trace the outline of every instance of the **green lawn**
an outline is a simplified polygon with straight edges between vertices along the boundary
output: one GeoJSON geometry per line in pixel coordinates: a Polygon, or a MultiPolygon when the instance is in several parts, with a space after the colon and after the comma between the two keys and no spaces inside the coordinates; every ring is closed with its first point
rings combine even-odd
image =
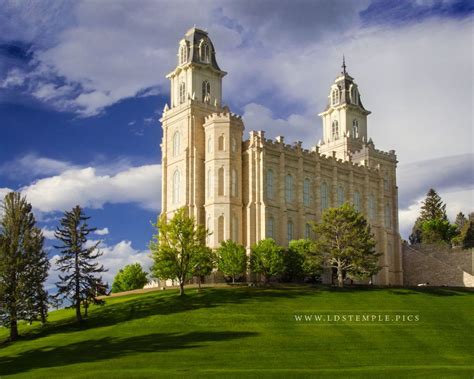
{"type": "MultiPolygon", "coordinates": [[[[472,378],[474,374],[473,354],[474,350],[474,293],[466,290],[442,289],[337,289],[304,287],[260,288],[239,287],[235,288],[207,288],[200,292],[188,288],[185,298],[179,298],[175,290],[152,292],[108,299],[105,306],[93,308],[87,321],[82,325],[73,324],[73,310],[62,310],[50,313],[49,326],[42,328],[37,325],[21,327],[22,339],[14,344],[3,344],[0,348],[0,376],[86,378],[136,378],[177,376],[236,377],[242,376],[275,377],[431,377],[435,378],[458,377],[472,378]],[[419,314],[419,322],[296,322],[294,314],[361,314],[365,312],[378,315],[419,314]]],[[[0,338],[5,339],[8,331],[2,329],[0,338]]]]}

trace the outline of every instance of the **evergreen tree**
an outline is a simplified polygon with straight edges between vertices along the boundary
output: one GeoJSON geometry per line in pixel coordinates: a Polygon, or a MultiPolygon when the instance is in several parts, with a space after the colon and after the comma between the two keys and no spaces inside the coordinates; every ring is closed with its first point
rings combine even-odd
{"type": "Polygon", "coordinates": [[[456,226],[456,231],[460,234],[465,225],[468,221],[468,220],[465,215],[461,212],[459,212],[456,216],[455,222],[454,223],[456,226]]]}
{"type": "Polygon", "coordinates": [[[378,259],[381,254],[375,252],[376,241],[368,223],[362,214],[356,211],[352,205],[347,203],[338,208],[329,208],[323,212],[321,222],[313,227],[316,234],[316,249],[328,265],[337,271],[338,286],[343,287],[344,280],[347,276],[357,278],[368,278],[375,274],[379,271],[378,263],[378,259]]]}
{"type": "Polygon", "coordinates": [[[152,272],[155,277],[162,279],[178,279],[180,290],[180,296],[184,295],[184,285],[186,281],[192,278],[195,272],[195,266],[198,258],[202,253],[206,238],[209,233],[203,225],[197,224],[193,217],[189,217],[186,213],[186,208],[183,207],[176,211],[169,221],[164,213],[154,225],[157,231],[149,245],[154,263],[152,267],[152,272]]]}
{"type": "Polygon", "coordinates": [[[283,247],[277,245],[273,239],[269,238],[260,241],[254,246],[252,248],[250,260],[250,265],[251,269],[254,273],[263,275],[267,284],[273,276],[274,277],[282,274],[285,268],[284,251],[283,247]]]}
{"type": "Polygon", "coordinates": [[[40,317],[44,320],[46,319],[47,306],[46,301],[47,295],[44,290],[43,284],[47,276],[48,267],[49,263],[43,250],[43,237],[41,231],[36,227],[31,205],[19,193],[11,192],[5,196],[2,206],[2,214],[0,222],[0,300],[1,304],[0,315],[0,321],[2,325],[10,328],[10,340],[16,340],[18,336],[18,320],[34,321],[40,317]]]}
{"type": "Polygon", "coordinates": [[[97,259],[103,254],[98,249],[99,241],[88,247],[87,240],[87,236],[96,229],[90,228],[87,222],[90,218],[84,215],[82,208],[76,205],[70,212],[66,211],[63,217],[60,221],[60,225],[55,233],[55,237],[63,244],[59,246],[54,247],[60,250],[60,256],[56,262],[58,269],[63,275],[59,275],[59,282],[56,283],[58,290],[56,297],[62,300],[66,299],[71,302],[71,307],[75,308],[77,321],[82,321],[81,306],[82,302],[87,307],[90,301],[95,298],[95,290],[102,285],[102,279],[98,274],[106,271],[103,266],[98,264],[97,259]]]}
{"type": "Polygon", "coordinates": [[[232,283],[235,283],[235,279],[245,274],[247,266],[247,255],[244,247],[231,240],[221,241],[221,246],[217,249],[218,259],[218,268],[224,275],[232,278],[232,283]]]}
{"type": "Polygon", "coordinates": [[[143,288],[148,282],[147,273],[143,269],[139,262],[127,265],[116,274],[112,287],[112,292],[114,293],[139,289],[143,288]]]}
{"type": "Polygon", "coordinates": [[[460,237],[461,245],[464,249],[474,248],[474,220],[470,220],[465,223],[459,237],[460,237]]]}

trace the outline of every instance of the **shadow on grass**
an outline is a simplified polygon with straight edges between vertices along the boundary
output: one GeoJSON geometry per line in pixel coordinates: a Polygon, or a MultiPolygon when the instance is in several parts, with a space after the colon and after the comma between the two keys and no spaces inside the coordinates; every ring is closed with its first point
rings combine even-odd
{"type": "Polygon", "coordinates": [[[174,350],[198,348],[208,342],[230,341],[236,339],[257,336],[259,333],[249,332],[194,332],[182,334],[176,333],[158,333],[126,338],[117,338],[109,337],[93,340],[89,340],[51,348],[46,347],[26,351],[14,356],[0,359],[0,371],[1,375],[15,374],[28,371],[33,369],[64,366],[72,364],[99,361],[140,353],[165,352],[174,350]]]}

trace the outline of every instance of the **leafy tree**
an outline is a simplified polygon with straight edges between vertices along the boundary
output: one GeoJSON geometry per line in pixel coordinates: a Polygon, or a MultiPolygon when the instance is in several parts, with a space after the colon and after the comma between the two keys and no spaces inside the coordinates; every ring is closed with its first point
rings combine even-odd
{"type": "Polygon", "coordinates": [[[169,221],[164,213],[154,225],[157,231],[150,243],[150,248],[154,262],[152,267],[152,271],[155,277],[163,279],[178,279],[180,290],[180,296],[184,295],[184,285],[187,280],[191,279],[195,271],[196,258],[200,256],[206,238],[209,233],[203,225],[197,223],[193,217],[189,217],[186,213],[186,208],[181,208],[176,211],[169,221]]]}
{"type": "Polygon", "coordinates": [[[251,270],[255,273],[263,275],[267,284],[272,277],[282,274],[285,268],[284,251],[283,247],[277,245],[273,239],[270,238],[259,241],[256,245],[252,247],[250,262],[251,270]]]}
{"type": "Polygon", "coordinates": [[[0,300],[1,304],[0,315],[0,321],[2,325],[10,328],[10,340],[16,340],[18,336],[18,320],[32,321],[40,318],[45,321],[47,312],[47,294],[45,294],[44,285],[49,265],[43,249],[43,237],[41,231],[36,227],[31,205],[19,193],[11,192],[5,196],[2,206],[2,215],[0,221],[0,300]]]}
{"type": "Polygon", "coordinates": [[[467,221],[462,229],[459,237],[460,239],[461,245],[464,249],[473,248],[474,246],[474,220],[469,219],[471,220],[467,221]]]}
{"type": "Polygon", "coordinates": [[[103,254],[98,249],[99,241],[89,246],[87,236],[97,229],[89,227],[87,221],[91,218],[86,216],[80,206],[76,206],[70,212],[66,211],[63,217],[60,221],[60,225],[55,232],[55,237],[63,244],[54,248],[60,249],[60,256],[56,262],[58,266],[56,270],[62,272],[59,276],[60,281],[56,283],[58,290],[56,297],[61,300],[68,299],[71,303],[71,307],[75,308],[77,321],[82,321],[81,304],[84,303],[87,309],[89,303],[95,296],[95,289],[102,285],[102,278],[98,274],[106,271],[103,266],[98,264],[97,259],[103,254]]]}
{"type": "Polygon", "coordinates": [[[290,241],[288,250],[285,255],[285,270],[283,276],[287,281],[296,280],[302,280],[308,277],[316,278],[321,273],[322,267],[322,256],[316,252],[316,247],[314,241],[307,239],[301,239],[299,240],[294,240],[290,241]]]}
{"type": "Polygon", "coordinates": [[[231,240],[221,241],[221,246],[217,249],[218,259],[218,268],[224,275],[232,278],[232,283],[235,283],[235,279],[241,275],[245,274],[247,266],[247,255],[244,247],[231,240]]]}
{"type": "Polygon", "coordinates": [[[143,288],[148,282],[147,273],[143,269],[139,262],[127,265],[116,274],[112,287],[112,292],[114,293],[132,290],[139,289],[143,288]]]}
{"type": "Polygon", "coordinates": [[[422,242],[428,244],[438,243],[443,242],[449,243],[452,238],[456,236],[457,232],[456,229],[456,225],[452,225],[449,221],[437,218],[437,219],[423,221],[421,224],[422,238],[422,242]]]}
{"type": "Polygon", "coordinates": [[[192,275],[198,278],[199,289],[201,289],[201,283],[204,277],[210,275],[216,264],[216,258],[215,254],[213,250],[206,246],[201,246],[197,251],[195,255],[192,260],[192,275]]]}
{"type": "Polygon", "coordinates": [[[373,233],[371,231],[370,226],[362,214],[356,211],[352,205],[346,203],[338,208],[329,208],[323,212],[321,223],[313,225],[316,235],[316,249],[322,256],[324,260],[329,266],[337,271],[338,283],[338,287],[343,287],[343,283],[346,276],[361,278],[367,278],[377,273],[380,269],[377,264],[380,254],[375,251],[376,244],[373,233]]]}

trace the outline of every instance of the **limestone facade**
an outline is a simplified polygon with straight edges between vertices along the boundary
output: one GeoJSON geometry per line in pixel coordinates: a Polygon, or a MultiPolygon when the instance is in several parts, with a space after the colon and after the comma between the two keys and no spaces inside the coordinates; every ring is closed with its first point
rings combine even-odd
{"type": "Polygon", "coordinates": [[[171,82],[171,106],[166,105],[160,120],[163,128],[162,151],[162,212],[170,217],[176,209],[186,206],[199,223],[205,224],[212,233],[207,242],[210,247],[216,248],[222,240],[232,239],[249,248],[260,240],[269,237],[286,246],[290,239],[312,238],[310,221],[319,221],[323,210],[349,201],[368,218],[376,237],[378,250],[383,253],[380,259],[382,269],[373,282],[384,285],[401,285],[403,281],[400,238],[398,228],[398,196],[396,180],[396,156],[394,151],[384,152],[376,149],[367,132],[367,117],[370,113],[362,105],[357,85],[347,72],[345,65],[330,90],[328,107],[320,115],[323,120],[323,140],[311,150],[304,149],[301,142],[287,144],[282,136],[274,140],[266,139],[264,131],[251,131],[248,141],[243,138],[244,125],[241,118],[222,105],[222,78],[227,74],[218,67],[214,46],[206,32],[192,27],[179,44],[177,67],[167,76],[171,82]]]}

